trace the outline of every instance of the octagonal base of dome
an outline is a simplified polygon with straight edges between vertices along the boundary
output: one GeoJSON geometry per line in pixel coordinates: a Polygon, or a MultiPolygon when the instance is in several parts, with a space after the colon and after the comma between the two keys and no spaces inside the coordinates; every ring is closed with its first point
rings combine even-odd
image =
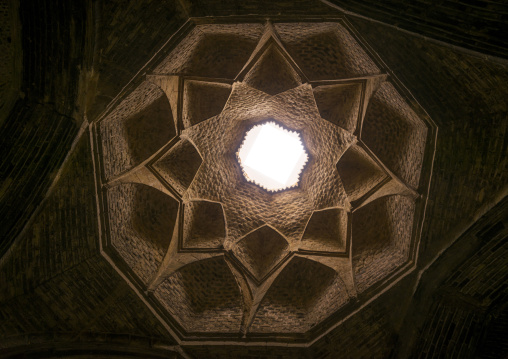
{"type": "Polygon", "coordinates": [[[226,24],[212,18],[189,21],[174,42],[168,42],[146,67],[147,77],[137,76],[93,127],[99,215],[101,220],[101,252],[147,306],[181,344],[203,340],[244,345],[248,341],[262,341],[266,346],[287,343],[307,345],[370,301],[414,269],[431,170],[436,129],[434,124],[382,63],[357,39],[346,20],[336,19],[321,23],[312,22],[286,23],[280,20],[249,19],[250,23],[226,24]],[[270,120],[298,133],[310,158],[295,189],[271,193],[244,179],[236,154],[248,129],[270,120]]]}

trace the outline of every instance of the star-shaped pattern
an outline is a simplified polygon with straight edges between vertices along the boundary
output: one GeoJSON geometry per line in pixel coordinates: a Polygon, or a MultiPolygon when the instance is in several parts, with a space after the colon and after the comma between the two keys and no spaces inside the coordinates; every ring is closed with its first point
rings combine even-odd
{"type": "MultiPolygon", "coordinates": [[[[295,39],[289,35],[288,24],[280,25],[281,37],[269,22],[248,60],[234,79],[194,77],[157,71],[147,77],[145,88],[158,87],[168,100],[176,136],[136,166],[107,179],[111,242],[122,258],[140,279],[147,295],[164,303],[167,310],[181,322],[187,332],[226,331],[240,334],[281,332],[305,333],[327,317],[357,300],[360,295],[396,269],[409,258],[415,203],[419,196],[417,189],[426,132],[425,127],[387,79],[367,56],[361,60],[370,73],[359,76],[355,73],[343,78],[325,78],[321,73],[317,79],[309,79],[293,58],[305,64],[301,54],[288,52],[283,43],[294,49],[295,39]],[[300,133],[309,157],[298,186],[281,192],[270,193],[247,181],[237,160],[237,152],[246,132],[255,125],[268,120],[300,133]],[[166,216],[165,228],[160,219],[152,219],[153,226],[140,232],[139,226],[129,231],[129,213],[122,212],[113,203],[128,197],[136,198],[130,202],[158,204],[150,216],[166,216]],[[405,139],[409,137],[418,151],[402,146],[398,154],[385,146],[405,139]],[[222,297],[216,300],[194,297],[192,286],[205,286],[204,295],[222,297]],[[152,265],[141,270],[130,253],[145,256],[152,265]],[[395,126],[401,138],[386,139],[389,126],[395,126]],[[229,306],[229,322],[207,323],[224,315],[229,306]],[[207,302],[198,311],[183,302],[196,303],[201,300],[207,302]],[[163,227],[173,233],[164,239],[158,230],[163,227]],[[144,186],[156,188],[164,198],[148,190],[144,186]],[[217,278],[222,278],[217,287],[207,287],[217,278]],[[404,162],[409,153],[410,167],[404,162]],[[379,117],[374,122],[369,113],[379,117]],[[389,123],[393,117],[400,122],[389,123]]],[[[105,144],[106,168],[115,168],[107,162],[116,150],[105,144]]],[[[102,133],[110,133],[114,127],[107,122],[102,133]]],[[[342,42],[348,37],[334,25],[342,42]]],[[[347,50],[358,57],[358,50],[351,45],[347,50]]],[[[321,29],[309,27],[309,36],[321,29]]]]}

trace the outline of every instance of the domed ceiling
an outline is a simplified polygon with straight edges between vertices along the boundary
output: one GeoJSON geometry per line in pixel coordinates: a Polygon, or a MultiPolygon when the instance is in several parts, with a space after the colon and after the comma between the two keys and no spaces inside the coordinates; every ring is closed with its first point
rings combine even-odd
{"type": "Polygon", "coordinates": [[[433,122],[343,19],[321,23],[294,23],[196,24],[180,33],[177,41],[165,47],[144,70],[147,74],[134,80],[135,89],[121,96],[94,127],[97,177],[100,198],[103,255],[141,295],[148,306],[184,340],[260,338],[279,341],[309,341],[322,334],[414,269],[430,176],[436,130],[433,122]],[[236,154],[247,132],[254,126],[269,120],[300,135],[309,156],[296,187],[269,193],[244,177],[236,154]]]}

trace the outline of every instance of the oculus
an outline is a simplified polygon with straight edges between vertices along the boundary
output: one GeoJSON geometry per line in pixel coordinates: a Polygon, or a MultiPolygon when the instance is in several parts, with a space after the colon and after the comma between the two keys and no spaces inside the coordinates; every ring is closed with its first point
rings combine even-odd
{"type": "Polygon", "coordinates": [[[269,122],[255,126],[246,133],[244,140],[237,154],[239,162],[242,167],[244,176],[247,180],[256,184],[270,191],[278,191],[297,186],[300,174],[308,158],[300,136],[297,132],[287,130],[278,125],[274,122],[269,122]]]}

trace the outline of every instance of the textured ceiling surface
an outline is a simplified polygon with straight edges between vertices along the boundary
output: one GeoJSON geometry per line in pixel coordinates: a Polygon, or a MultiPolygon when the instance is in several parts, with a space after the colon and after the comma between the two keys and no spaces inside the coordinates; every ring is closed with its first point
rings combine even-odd
{"type": "Polygon", "coordinates": [[[184,338],[257,338],[309,340],[414,269],[432,162],[435,127],[424,111],[407,96],[379,59],[372,59],[343,19],[326,23],[204,24],[195,26],[133,91],[97,123],[95,132],[99,153],[97,158],[105,234],[102,241],[105,254],[172,328],[184,338]],[[299,133],[310,156],[297,187],[273,194],[245,180],[236,153],[250,127],[270,120],[299,133]],[[224,46],[234,40],[236,47],[224,46]]]}
{"type": "MultiPolygon", "coordinates": [[[[151,0],[41,1],[9,0],[0,4],[0,152],[0,358],[86,357],[201,358],[461,358],[507,358],[508,352],[507,186],[508,180],[508,73],[506,25],[507,4],[502,0],[390,1],[291,0],[151,0]],[[323,330],[305,343],[298,333],[287,333],[274,343],[274,334],[247,332],[244,339],[239,332],[203,333],[195,340],[183,330],[200,330],[202,314],[224,313],[244,319],[241,293],[249,291],[236,277],[262,278],[290,251],[288,240],[275,228],[266,225],[240,239],[232,251],[212,258],[216,264],[197,261],[176,271],[168,280],[184,284],[173,309],[192,319],[181,326],[147,289],[138,270],[142,261],[151,271],[158,270],[172,240],[166,233],[181,227],[179,257],[190,247],[191,253],[221,251],[228,225],[223,202],[182,199],[204,160],[196,145],[181,138],[183,131],[221,113],[237,77],[260,41],[266,18],[270,18],[295,71],[278,71],[289,82],[298,78],[311,86],[320,117],[356,136],[356,112],[342,118],[341,106],[354,106],[363,99],[358,81],[328,91],[326,79],[345,79],[365,68],[377,72],[358,55],[353,62],[341,55],[348,42],[331,29],[340,17],[353,24],[358,33],[346,26],[386,79],[410,106],[424,121],[410,91],[439,127],[431,181],[415,269],[379,291],[376,284],[357,294],[358,311],[347,305],[307,332],[308,338],[323,330]],[[119,106],[139,85],[143,90],[122,105],[127,116],[107,134],[118,144],[117,163],[105,164],[103,138],[95,138],[103,112],[119,106]],[[121,227],[112,238],[106,205],[108,196],[119,199],[116,222],[121,227]],[[125,243],[124,237],[134,238],[135,250],[116,250],[110,242],[125,243]],[[176,75],[171,87],[162,88],[153,75],[176,75]],[[138,266],[128,267],[123,257],[134,259],[138,266]],[[167,99],[173,90],[177,106],[167,99]],[[227,22],[220,34],[215,25],[227,22]],[[334,66],[326,65],[325,58],[333,59],[334,66]],[[96,190],[105,201],[96,202],[96,190]]],[[[352,146],[341,156],[337,172],[352,207],[352,221],[368,216],[353,207],[362,203],[363,188],[377,186],[387,177],[383,165],[401,179],[413,170],[384,151],[383,143],[399,143],[401,127],[388,127],[386,122],[378,127],[392,136],[376,142],[376,130],[366,128],[360,139],[372,151],[352,146]],[[357,163],[362,163],[361,171],[352,170],[357,163]]],[[[295,308],[287,308],[287,300],[303,290],[292,283],[307,283],[303,289],[323,294],[330,286],[331,270],[295,255],[274,283],[277,291],[267,292],[268,310],[286,307],[289,314],[308,315],[300,308],[316,308],[312,298],[302,297],[295,308]],[[324,280],[310,283],[309,273],[324,280]],[[289,271],[300,271],[288,278],[289,271]]],[[[342,248],[341,225],[318,237],[323,222],[344,220],[344,211],[337,207],[314,211],[299,242],[338,257],[342,248]]],[[[283,87],[272,91],[260,74],[248,85],[273,96],[283,87]]],[[[424,158],[419,187],[424,187],[429,172],[424,158]]],[[[348,242],[363,251],[373,246],[355,240],[348,242]]],[[[367,262],[362,273],[376,275],[367,262]]],[[[231,328],[232,321],[225,315],[223,327],[231,328]]],[[[432,127],[427,127],[427,141],[432,138],[432,127]]],[[[168,288],[165,281],[159,287],[159,294],[168,288]]],[[[265,58],[277,59],[276,51],[265,58]]]]}

